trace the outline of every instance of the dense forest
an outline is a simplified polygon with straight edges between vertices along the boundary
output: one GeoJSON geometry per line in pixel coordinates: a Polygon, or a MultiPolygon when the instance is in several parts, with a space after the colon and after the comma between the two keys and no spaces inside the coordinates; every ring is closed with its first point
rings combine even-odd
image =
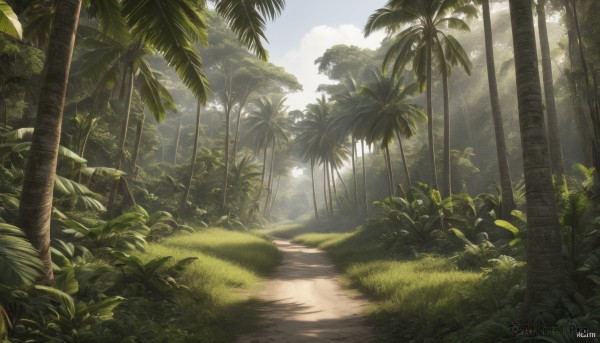
{"type": "MultiPolygon", "coordinates": [[[[166,0],[0,0],[0,342],[276,342],[282,339],[264,332],[265,314],[278,304],[265,280],[301,280],[330,276],[369,299],[358,324],[340,315],[315,327],[318,318],[287,325],[285,333],[292,342],[334,341],[417,342],[544,342],[598,341],[600,310],[600,139],[600,16],[600,1],[592,0],[388,0],[384,7],[364,15],[364,37],[383,32],[387,35],[375,50],[349,45],[332,45],[313,64],[327,78],[306,108],[291,108],[286,97],[304,88],[295,75],[268,60],[266,26],[285,11],[285,0],[166,0]],[[300,245],[324,250],[333,263],[306,260],[310,276],[281,271],[292,256],[316,254],[316,250],[300,250],[300,245]],[[358,332],[339,333],[351,327],[358,332]]],[[[302,309],[281,307],[266,325],[302,309]]]]}

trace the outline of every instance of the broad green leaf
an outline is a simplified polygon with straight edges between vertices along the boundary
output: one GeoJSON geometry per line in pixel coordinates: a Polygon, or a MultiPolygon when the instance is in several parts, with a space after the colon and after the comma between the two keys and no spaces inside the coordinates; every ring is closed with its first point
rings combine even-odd
{"type": "Polygon", "coordinates": [[[61,307],[66,313],[69,317],[68,319],[73,319],[75,312],[75,303],[73,298],[68,294],[58,289],[50,287],[39,285],[35,285],[33,288],[45,294],[61,304],[61,307]]]}
{"type": "Polygon", "coordinates": [[[521,231],[509,222],[502,220],[495,220],[494,223],[497,226],[506,230],[510,231],[515,236],[519,235],[520,232],[521,231]]]}
{"type": "Polygon", "coordinates": [[[21,40],[22,38],[23,30],[17,16],[12,9],[4,0],[0,0],[0,31],[14,38],[21,40]]]}
{"type": "Polygon", "coordinates": [[[25,235],[18,227],[0,222],[0,283],[9,286],[19,286],[32,284],[41,274],[43,270],[43,266],[38,256],[38,252],[25,237],[25,235]]]}
{"type": "MultiPolygon", "coordinates": [[[[74,162],[79,164],[83,164],[87,163],[87,161],[71,150],[63,146],[59,146],[58,156],[66,158],[74,162]]],[[[20,153],[30,150],[32,142],[24,142],[14,145],[12,148],[13,152],[20,153]]]]}
{"type": "Polygon", "coordinates": [[[32,135],[34,131],[34,128],[19,128],[19,129],[8,132],[5,133],[0,135],[5,141],[11,142],[24,139],[25,138],[32,135]]]}

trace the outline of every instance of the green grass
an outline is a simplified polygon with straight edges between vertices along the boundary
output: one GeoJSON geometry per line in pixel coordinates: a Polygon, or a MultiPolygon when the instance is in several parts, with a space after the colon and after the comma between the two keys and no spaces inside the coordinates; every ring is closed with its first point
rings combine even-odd
{"type": "Polygon", "coordinates": [[[246,295],[255,289],[259,281],[279,264],[281,257],[273,242],[253,234],[211,228],[195,233],[170,237],[158,243],[151,243],[141,257],[146,260],[162,256],[172,256],[174,261],[193,256],[199,258],[186,268],[179,283],[189,287],[192,297],[187,292],[175,298],[181,315],[178,329],[188,331],[188,336],[183,342],[233,342],[238,334],[251,330],[256,323],[257,313],[260,304],[258,300],[250,298],[246,295]]]}
{"type": "MultiPolygon", "coordinates": [[[[381,234],[376,230],[368,230],[360,228],[351,232],[337,233],[321,233],[309,233],[310,227],[283,228],[283,232],[293,232],[298,234],[292,240],[297,243],[326,250],[351,284],[373,300],[375,307],[370,316],[379,342],[420,341],[440,342],[477,341],[471,333],[472,329],[484,319],[476,319],[477,315],[496,313],[511,286],[513,280],[495,279],[493,285],[485,278],[483,272],[460,271],[451,258],[424,254],[410,258],[402,257],[386,250],[381,244],[381,234]]],[[[485,331],[481,337],[500,337],[508,334],[509,321],[505,330],[503,325],[490,325],[480,330],[495,330],[493,334],[485,331]]],[[[505,310],[505,317],[510,318],[511,312],[505,310]]],[[[274,228],[272,232],[280,232],[282,228],[274,228]]]]}

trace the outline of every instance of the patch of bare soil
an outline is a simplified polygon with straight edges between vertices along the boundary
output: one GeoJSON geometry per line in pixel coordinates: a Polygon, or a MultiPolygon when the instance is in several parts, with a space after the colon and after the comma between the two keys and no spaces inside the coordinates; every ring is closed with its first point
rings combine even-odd
{"type": "Polygon", "coordinates": [[[274,240],[283,255],[283,261],[274,274],[266,283],[258,296],[268,304],[262,309],[261,330],[241,338],[239,343],[265,343],[269,342],[282,343],[313,342],[368,342],[373,338],[362,314],[368,304],[365,300],[350,295],[340,286],[334,266],[323,251],[298,245],[282,240],[274,240]]]}

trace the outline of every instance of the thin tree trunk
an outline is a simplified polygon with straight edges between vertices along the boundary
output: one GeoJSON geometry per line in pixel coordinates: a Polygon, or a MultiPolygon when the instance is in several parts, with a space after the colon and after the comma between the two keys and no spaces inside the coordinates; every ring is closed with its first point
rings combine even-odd
{"type": "Polygon", "coordinates": [[[263,153],[263,163],[261,175],[261,186],[259,189],[258,195],[257,195],[256,199],[257,203],[259,201],[262,194],[262,191],[264,187],[264,181],[266,172],[267,156],[267,148],[265,145],[263,153]]]}
{"type": "Polygon", "coordinates": [[[142,112],[137,124],[136,131],[136,140],[135,144],[134,153],[132,157],[132,162],[131,173],[132,177],[135,177],[135,174],[137,166],[137,161],[139,157],[139,155],[141,144],[143,132],[143,129],[145,121],[145,114],[143,109],[142,112]]]}
{"type": "Polygon", "coordinates": [[[315,219],[319,219],[318,210],[316,196],[315,186],[314,171],[314,160],[315,159],[311,158],[311,182],[312,188],[313,202],[315,215],[315,219]]]}
{"type": "Polygon", "coordinates": [[[510,213],[516,208],[508,159],[501,108],[498,93],[493,46],[493,41],[489,0],[484,0],[482,5],[485,36],[486,57],[490,98],[494,127],[496,147],[502,195],[502,210],[501,217],[508,220],[510,213]]]}
{"type": "Polygon", "coordinates": [[[560,289],[562,284],[562,240],[555,202],[544,121],[533,16],[530,1],[509,0],[514,47],[516,80],[519,112],[519,120],[522,144],[528,220],[526,296],[524,312],[529,319],[535,305],[554,289],[560,289]]]}
{"type": "Polygon", "coordinates": [[[570,68],[569,80],[571,85],[572,108],[577,126],[583,161],[586,166],[590,166],[593,164],[591,143],[592,139],[590,128],[591,124],[587,116],[586,106],[584,106],[584,101],[581,96],[585,93],[585,86],[581,84],[581,79],[576,77],[583,68],[580,64],[582,60],[580,53],[579,42],[576,28],[575,27],[576,22],[574,17],[574,13],[570,0],[564,0],[565,12],[565,18],[567,29],[568,45],[570,68]]]}
{"type": "Polygon", "coordinates": [[[327,192],[327,170],[325,161],[323,164],[323,185],[324,201],[327,213],[329,214],[331,213],[330,210],[328,203],[327,192]]]}
{"type": "Polygon", "coordinates": [[[330,170],[328,161],[327,163],[326,161],[325,166],[327,177],[327,184],[329,199],[329,206],[331,213],[332,216],[334,216],[333,198],[332,196],[331,183],[330,170]]]}
{"type": "MultiPolygon", "coordinates": [[[[114,167],[118,170],[122,170],[122,164],[125,152],[125,146],[127,135],[128,128],[131,109],[131,102],[133,93],[134,81],[135,76],[132,70],[128,70],[130,71],[129,80],[125,96],[125,110],[119,141],[119,148],[116,162],[114,167]]],[[[120,182],[120,178],[113,183],[113,188],[110,194],[107,208],[109,213],[113,212],[119,187],[120,182]]]]}
{"type": "Polygon", "coordinates": [[[435,155],[434,133],[433,126],[433,114],[432,91],[432,47],[433,43],[432,38],[428,38],[427,45],[427,75],[426,90],[427,106],[428,128],[428,145],[429,149],[430,171],[431,185],[433,189],[438,189],[435,155]]]}
{"type": "Polygon", "coordinates": [[[236,128],[234,136],[234,140],[232,152],[232,157],[233,163],[235,166],[236,160],[237,148],[238,144],[239,134],[240,125],[242,109],[241,104],[240,106],[237,113],[237,115],[236,128]]]}
{"type": "Polygon", "coordinates": [[[5,95],[6,87],[6,83],[5,84],[4,82],[0,88],[0,92],[2,100],[2,108],[3,110],[1,122],[5,127],[8,126],[8,108],[7,99],[8,97],[6,93],[5,95]]]}
{"type": "Polygon", "coordinates": [[[546,4],[546,0],[538,0],[537,8],[539,37],[542,59],[542,70],[544,89],[544,96],[545,100],[548,126],[548,132],[550,160],[553,174],[558,177],[559,182],[562,182],[564,171],[563,160],[559,127],[555,98],[555,92],[553,82],[552,62],[551,60],[547,29],[545,8],[546,4]]]}
{"type": "Polygon", "coordinates": [[[181,203],[179,207],[179,212],[182,213],[185,209],[191,188],[193,177],[195,172],[195,168],[197,157],[197,153],[199,138],[200,129],[201,109],[201,103],[202,102],[198,101],[197,106],[196,120],[195,127],[194,139],[194,143],[191,162],[188,176],[184,192],[181,203]]]}
{"type": "MultiPolygon", "coordinates": [[[[582,37],[581,28],[579,24],[577,5],[577,1],[571,1],[575,28],[576,29],[580,58],[584,76],[585,86],[585,93],[589,110],[594,136],[591,145],[591,150],[592,162],[596,170],[600,170],[600,147],[598,141],[600,137],[600,119],[599,106],[595,94],[594,87],[592,84],[594,80],[589,70],[589,66],[583,46],[584,44],[582,37]]],[[[596,181],[600,181],[600,176],[596,172],[596,181]]]]}
{"type": "Polygon", "coordinates": [[[223,191],[221,207],[221,211],[224,212],[226,204],[227,198],[228,176],[229,172],[230,160],[229,162],[230,156],[229,151],[230,129],[230,107],[228,107],[225,112],[225,133],[224,156],[224,164],[223,187],[223,191]]]}
{"type": "Polygon", "coordinates": [[[50,251],[50,221],[51,217],[54,183],[60,139],[63,110],[73,50],[81,6],[81,0],[65,0],[57,2],[44,65],[45,75],[42,82],[34,133],[32,139],[29,156],[25,169],[17,222],[19,227],[23,230],[32,244],[38,251],[44,266],[44,272],[38,282],[42,284],[52,285],[54,281],[50,251]]]}
{"type": "Polygon", "coordinates": [[[444,144],[443,151],[444,155],[443,160],[443,185],[442,194],[444,198],[446,198],[452,195],[451,178],[450,142],[450,114],[449,97],[448,74],[447,66],[441,66],[442,74],[444,113],[444,144]]]}
{"type": "Polygon", "coordinates": [[[393,196],[395,192],[395,182],[394,178],[393,171],[389,149],[390,148],[386,145],[384,149],[385,156],[389,182],[389,196],[393,196]]]}
{"type": "Polygon", "coordinates": [[[235,134],[233,148],[232,154],[233,160],[234,166],[236,162],[237,147],[238,149],[239,139],[239,132],[240,128],[241,116],[244,105],[247,101],[248,97],[251,93],[248,93],[244,98],[238,105],[239,107],[237,115],[236,131],[235,134]]]}
{"type": "Polygon", "coordinates": [[[335,171],[342,184],[345,193],[347,198],[350,199],[350,194],[346,184],[338,169],[339,168],[335,168],[335,171]]]}
{"type": "Polygon", "coordinates": [[[83,158],[84,158],[85,151],[89,137],[93,128],[93,123],[94,115],[92,114],[89,119],[90,120],[90,124],[89,128],[86,132],[85,134],[80,141],[80,148],[78,152],[79,156],[83,158]]]}
{"type": "Polygon", "coordinates": [[[264,211],[264,215],[268,215],[269,206],[272,194],[272,184],[274,168],[275,154],[275,140],[273,140],[272,145],[272,151],[270,167],[268,182],[267,189],[267,197],[265,203],[264,211]]]}
{"type": "Polygon", "coordinates": [[[278,193],[279,188],[280,184],[281,175],[278,175],[274,193],[270,205],[269,210],[269,214],[271,213],[272,209],[275,204],[278,193]]]}
{"type": "Polygon", "coordinates": [[[177,163],[177,155],[179,148],[180,139],[183,117],[182,115],[179,119],[177,127],[175,142],[174,148],[173,159],[173,165],[176,165],[177,163]]]}
{"type": "Polygon", "coordinates": [[[353,175],[354,193],[354,199],[355,209],[358,213],[359,208],[358,201],[357,177],[356,174],[356,159],[357,155],[356,146],[356,141],[353,135],[352,138],[352,171],[353,175]]]}
{"type": "Polygon", "coordinates": [[[403,165],[407,180],[407,183],[408,187],[412,187],[412,183],[408,167],[406,160],[402,139],[400,134],[397,130],[396,133],[399,144],[401,157],[403,162],[403,165]]]}
{"type": "Polygon", "coordinates": [[[336,203],[338,204],[338,209],[339,207],[340,211],[342,210],[342,206],[341,202],[337,193],[336,183],[334,169],[335,171],[335,167],[330,163],[331,180],[332,182],[334,198],[336,199],[336,203]]]}
{"type": "Polygon", "coordinates": [[[362,161],[363,181],[363,188],[364,192],[363,197],[365,209],[365,212],[367,217],[369,216],[369,212],[367,194],[367,186],[366,181],[367,177],[366,173],[365,154],[365,147],[364,140],[361,140],[362,161]]]}

